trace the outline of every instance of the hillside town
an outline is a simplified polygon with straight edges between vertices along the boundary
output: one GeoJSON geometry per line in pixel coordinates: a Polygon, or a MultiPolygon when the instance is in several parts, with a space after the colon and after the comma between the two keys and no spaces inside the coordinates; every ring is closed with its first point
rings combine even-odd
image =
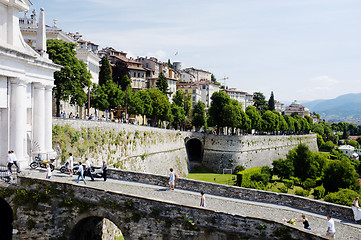
{"type": "MultiPolygon", "coordinates": [[[[78,32],[66,32],[57,26],[57,20],[54,20],[52,26],[46,25],[46,39],[55,39],[76,44],[76,57],[85,63],[88,71],[91,75],[91,82],[95,84],[99,84],[99,71],[101,64],[101,58],[107,56],[113,69],[118,62],[124,63],[129,70],[131,85],[132,90],[145,90],[151,88],[156,88],[156,84],[160,73],[163,73],[167,80],[168,88],[167,96],[171,103],[177,90],[181,90],[184,94],[189,95],[193,106],[200,100],[208,110],[211,102],[212,93],[221,91],[225,93],[232,99],[236,100],[241,104],[243,111],[249,106],[254,106],[253,94],[227,86],[218,82],[214,76],[210,71],[192,67],[182,68],[183,63],[175,61],[171,63],[170,60],[163,62],[153,56],[138,57],[136,58],[128,57],[126,52],[109,47],[99,48],[99,44],[83,39],[83,36],[78,32]]],[[[23,17],[19,18],[20,29],[26,43],[34,49],[37,45],[37,35],[39,23],[39,18],[35,8],[31,13],[25,12],[23,17]]],[[[87,109],[86,107],[78,106],[67,101],[62,101],[60,107],[60,111],[69,117],[69,113],[82,119],[89,118],[91,115],[100,118],[101,114],[94,108],[87,109]]],[[[275,100],[275,110],[280,113],[284,113],[289,116],[293,113],[297,113],[301,116],[311,116],[316,123],[317,117],[310,114],[309,110],[296,101],[285,108],[284,104],[275,100]]],[[[128,118],[133,118],[137,116],[128,116],[128,118]]],[[[52,114],[56,114],[55,109],[52,114]]]]}

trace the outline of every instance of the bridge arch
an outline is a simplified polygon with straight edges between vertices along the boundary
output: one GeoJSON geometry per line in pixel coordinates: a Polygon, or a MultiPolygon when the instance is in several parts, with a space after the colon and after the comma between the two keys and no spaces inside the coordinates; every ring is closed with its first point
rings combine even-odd
{"type": "Polygon", "coordinates": [[[70,232],[69,240],[90,240],[88,239],[101,240],[105,238],[109,240],[109,234],[112,234],[113,239],[117,239],[117,237],[123,236],[123,238],[127,240],[131,238],[127,235],[123,235],[125,231],[124,230],[123,225],[119,227],[117,223],[105,217],[88,215],[79,220],[73,227],[70,232]]]}
{"type": "Polygon", "coordinates": [[[8,203],[7,202],[7,201],[0,197],[0,210],[1,214],[0,221],[0,235],[2,238],[3,239],[12,239],[13,225],[13,213],[12,209],[8,203]]]}
{"type": "Polygon", "coordinates": [[[190,169],[194,169],[197,165],[201,165],[203,160],[203,157],[204,147],[201,140],[197,138],[186,138],[185,141],[185,145],[187,153],[189,164],[190,169]]]}

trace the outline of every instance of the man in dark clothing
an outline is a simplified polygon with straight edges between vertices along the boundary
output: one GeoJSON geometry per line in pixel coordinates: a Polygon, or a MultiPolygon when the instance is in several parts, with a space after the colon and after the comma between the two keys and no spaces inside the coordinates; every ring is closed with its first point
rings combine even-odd
{"type": "Polygon", "coordinates": [[[107,162],[106,164],[105,160],[103,160],[103,167],[102,165],[103,175],[104,181],[108,180],[107,179],[107,162]]]}

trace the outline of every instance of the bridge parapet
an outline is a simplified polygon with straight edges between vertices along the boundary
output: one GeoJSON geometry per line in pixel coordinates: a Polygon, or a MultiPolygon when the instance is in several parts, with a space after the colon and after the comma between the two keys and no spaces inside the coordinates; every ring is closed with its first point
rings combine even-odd
{"type": "MultiPolygon", "coordinates": [[[[259,190],[239,187],[206,182],[183,178],[178,178],[176,181],[176,188],[198,192],[203,191],[210,194],[253,201],[270,203],[308,210],[326,215],[330,214],[333,216],[353,221],[353,213],[351,207],[349,207],[312,199],[295,195],[259,190]]],[[[110,169],[109,173],[112,178],[130,181],[134,181],[156,185],[167,186],[169,180],[167,176],[115,169],[110,169]]]]}
{"type": "MultiPolygon", "coordinates": [[[[92,217],[107,218],[120,228],[126,239],[249,239],[327,239],[307,230],[296,228],[291,225],[258,218],[228,214],[198,207],[189,206],[131,195],[76,184],[50,181],[43,179],[36,179],[28,177],[19,177],[19,185],[12,188],[14,191],[9,190],[4,198],[9,202],[11,206],[18,213],[14,225],[19,231],[13,239],[47,239],[47,237],[83,240],[86,236],[74,235],[74,229],[78,223],[92,217]],[[18,198],[19,193],[25,197],[31,195],[37,198],[26,198],[30,201],[10,201],[18,198]],[[16,192],[17,188],[21,192],[16,192]],[[37,195],[29,194],[31,192],[37,195]]],[[[5,186],[0,186],[1,191],[5,186]]],[[[78,229],[80,233],[84,229],[78,229]]]]}

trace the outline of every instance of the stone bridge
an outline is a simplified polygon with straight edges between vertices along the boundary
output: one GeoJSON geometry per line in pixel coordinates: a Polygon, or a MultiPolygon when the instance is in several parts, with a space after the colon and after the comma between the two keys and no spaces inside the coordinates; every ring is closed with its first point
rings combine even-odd
{"type": "Polygon", "coordinates": [[[16,184],[7,185],[1,184],[0,192],[1,226],[1,233],[4,237],[6,233],[6,225],[11,230],[11,220],[13,219],[14,239],[102,239],[101,235],[109,237],[104,239],[115,239],[108,236],[113,231],[105,227],[104,219],[119,228],[125,239],[326,239],[322,235],[326,226],[325,214],[330,213],[337,217],[336,226],[340,239],[361,239],[360,226],[349,221],[352,217],[352,212],[350,208],[294,196],[229,186],[225,186],[180,178],[177,181],[177,189],[173,191],[167,191],[167,177],[158,175],[110,169],[109,173],[111,178],[106,182],[97,179],[93,182],[89,181],[87,185],[76,183],[76,178],[58,173],[54,174],[51,180],[44,180],[45,173],[41,171],[27,171],[23,176],[19,176],[16,184]],[[300,226],[283,223],[282,218],[300,217],[301,213],[306,213],[311,223],[312,231],[305,230],[300,226]],[[205,191],[207,198],[207,208],[199,208],[199,190],[205,191]]]}

